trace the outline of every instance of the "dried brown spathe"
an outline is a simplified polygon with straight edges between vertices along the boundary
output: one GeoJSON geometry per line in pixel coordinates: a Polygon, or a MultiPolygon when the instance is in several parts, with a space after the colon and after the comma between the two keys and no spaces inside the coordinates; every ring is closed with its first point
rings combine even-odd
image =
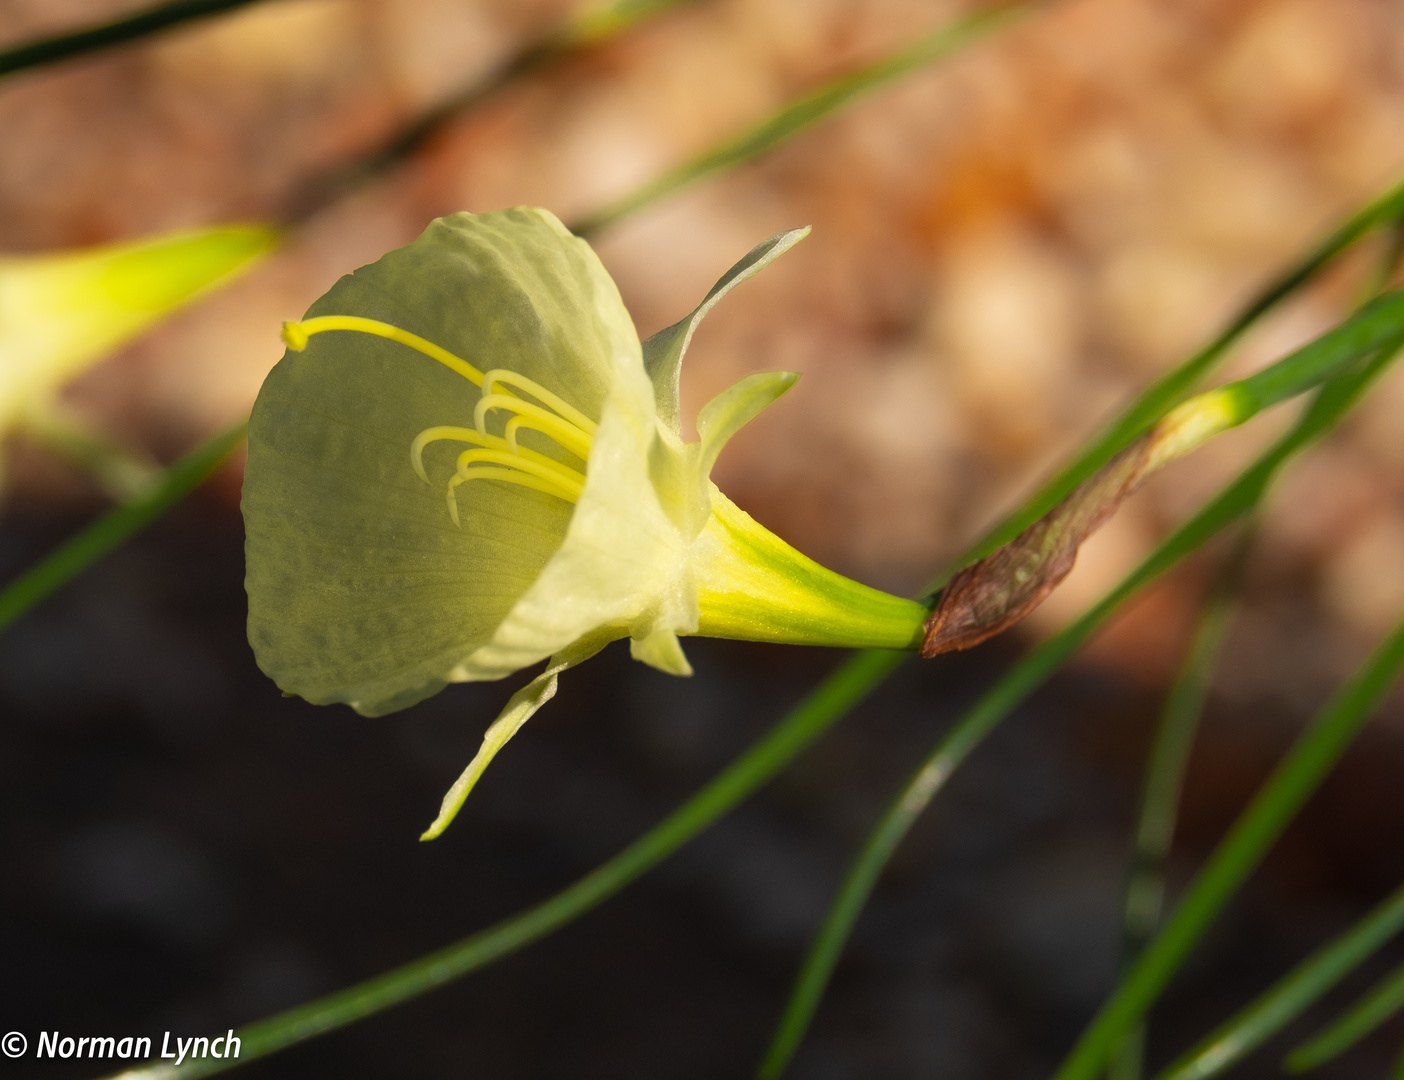
{"type": "Polygon", "coordinates": [[[968,649],[1007,629],[1035,609],[1072,570],[1080,545],[1105,522],[1156,466],[1151,452],[1156,432],[1150,432],[1122,451],[1042,518],[1009,543],[957,573],[947,585],[926,624],[921,656],[929,658],[945,652],[968,649]]]}

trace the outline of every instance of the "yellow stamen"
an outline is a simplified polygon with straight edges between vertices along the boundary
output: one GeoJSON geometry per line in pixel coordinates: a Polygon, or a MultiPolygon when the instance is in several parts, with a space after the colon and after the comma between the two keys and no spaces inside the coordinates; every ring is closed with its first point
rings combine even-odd
{"type": "Polygon", "coordinates": [[[412,466],[419,477],[426,482],[430,482],[422,460],[424,448],[431,442],[449,440],[474,443],[481,446],[498,448],[508,445],[506,441],[500,437],[481,433],[474,429],[446,425],[428,428],[418,434],[412,443],[410,451],[412,466]]]}
{"type": "Polygon", "coordinates": [[[491,395],[495,383],[503,383],[521,389],[537,399],[587,435],[592,436],[597,430],[598,425],[557,395],[541,386],[533,380],[508,369],[492,369],[484,373],[481,385],[484,397],[491,395]]]}
{"type": "Polygon", "coordinates": [[[457,460],[457,471],[460,476],[468,466],[479,463],[489,463],[519,470],[555,484],[562,489],[578,496],[585,483],[585,477],[576,471],[548,460],[533,460],[524,456],[493,449],[476,449],[462,452],[457,460]]]}
{"type": "Polygon", "coordinates": [[[537,429],[550,436],[566,448],[583,458],[587,457],[592,440],[590,434],[571,423],[549,412],[542,407],[507,394],[489,394],[482,397],[474,409],[474,424],[480,432],[485,432],[486,413],[496,409],[506,409],[521,415],[530,417],[545,426],[537,429]]]}
{"type": "Polygon", "coordinates": [[[523,430],[537,431],[552,438],[552,432],[529,417],[519,415],[512,418],[505,426],[503,436],[509,450],[528,454],[533,452],[528,448],[521,446],[518,439],[518,431],[523,430]]]}
{"type": "Polygon", "coordinates": [[[576,502],[579,494],[560,487],[554,483],[512,468],[485,465],[463,469],[450,480],[446,494],[449,512],[455,525],[460,525],[454,489],[459,484],[471,479],[487,479],[507,481],[551,495],[572,503],[576,502]]]}
{"type": "Polygon", "coordinates": [[[597,424],[557,395],[527,377],[507,369],[492,369],[485,374],[464,360],[420,336],[381,321],[357,316],[333,315],[283,323],[282,338],[292,351],[302,351],[313,334],[334,330],[364,332],[401,343],[433,359],[482,388],[474,414],[475,429],[446,425],[433,426],[418,433],[410,448],[411,464],[419,478],[429,482],[422,455],[428,443],[444,440],[466,442],[481,447],[459,455],[456,475],[450,480],[446,494],[449,513],[457,526],[459,519],[454,488],[470,479],[504,480],[573,502],[577,501],[586,480],[581,473],[518,443],[517,432],[523,428],[544,434],[581,459],[587,459],[597,424]],[[499,408],[515,414],[506,424],[504,437],[486,432],[486,414],[499,408]],[[518,398],[511,388],[515,388],[540,401],[540,405],[518,398]]]}

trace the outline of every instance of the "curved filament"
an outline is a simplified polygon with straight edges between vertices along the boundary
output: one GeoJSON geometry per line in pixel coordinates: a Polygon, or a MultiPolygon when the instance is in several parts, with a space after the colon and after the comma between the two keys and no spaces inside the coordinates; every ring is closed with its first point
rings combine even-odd
{"type": "Polygon", "coordinates": [[[495,384],[500,383],[516,387],[536,398],[544,405],[553,410],[568,422],[590,437],[597,431],[597,424],[557,395],[525,376],[507,369],[492,369],[484,373],[481,384],[483,397],[490,395],[495,384]]]}
{"type": "Polygon", "coordinates": [[[566,401],[528,377],[508,369],[494,368],[485,373],[442,347],[407,330],[374,319],[347,315],[327,315],[283,323],[282,337],[292,351],[302,351],[312,335],[333,330],[361,332],[395,341],[428,356],[481,388],[481,395],[474,411],[474,428],[442,424],[424,429],[411,442],[410,457],[413,470],[424,482],[429,480],[423,461],[424,450],[432,441],[462,441],[479,447],[459,455],[455,476],[449,482],[446,494],[451,519],[460,524],[454,488],[472,479],[502,480],[575,503],[585,484],[584,474],[519,444],[517,434],[523,429],[539,432],[582,460],[587,460],[598,424],[566,401]],[[486,432],[487,414],[496,410],[511,412],[503,437],[486,432]],[[536,402],[523,400],[513,389],[533,397],[536,402]]]}
{"type": "Polygon", "coordinates": [[[475,479],[501,480],[539,491],[573,503],[577,500],[579,492],[565,489],[553,482],[512,468],[489,465],[464,468],[450,480],[446,494],[449,513],[455,525],[461,525],[458,512],[454,488],[465,481],[475,479]]]}
{"type": "Polygon", "coordinates": [[[585,480],[584,475],[548,459],[534,460],[521,455],[493,449],[466,450],[458,457],[457,472],[460,477],[468,466],[479,463],[498,465],[533,475],[577,496],[583,488],[585,480]]]}
{"type": "Polygon", "coordinates": [[[505,409],[521,415],[530,417],[542,426],[536,428],[582,458],[587,457],[592,440],[589,433],[540,406],[508,394],[485,394],[477,403],[474,413],[474,424],[480,432],[485,432],[486,414],[497,409],[505,409]]]}

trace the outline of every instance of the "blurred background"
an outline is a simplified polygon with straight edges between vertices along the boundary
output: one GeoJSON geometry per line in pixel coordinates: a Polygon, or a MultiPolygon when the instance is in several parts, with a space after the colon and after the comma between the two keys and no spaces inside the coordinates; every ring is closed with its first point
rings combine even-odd
{"type": "MultiPolygon", "coordinates": [[[[1387,0],[1060,0],[1005,31],[872,95],[769,154],[658,202],[591,236],[644,337],[688,312],[720,273],[766,235],[810,223],[812,237],[718,306],[694,341],[683,378],[685,416],[744,373],[781,368],[803,372],[799,388],[729,445],[714,477],[735,501],[810,556],[883,589],[913,593],[1142,386],[1211,336],[1278,270],[1404,171],[1404,11],[1387,0]]],[[[549,895],[644,831],[760,733],[840,658],[820,651],[692,643],[693,681],[668,680],[613,649],[577,672],[497,763],[444,840],[415,841],[511,687],[459,686],[406,713],[374,721],[280,697],[244,644],[238,462],[173,514],[0,635],[1,1029],[101,1034],[219,1031],[382,971],[549,895]]],[[[234,220],[288,225],[278,252],[67,387],[66,405],[113,440],[165,462],[244,415],[281,348],[277,330],[349,270],[413,239],[434,215],[534,203],[576,221],[815,87],[972,9],[936,0],[696,0],[519,74],[440,118],[407,152],[362,168],[427,113],[478,85],[578,8],[542,0],[262,0],[137,43],[0,80],[0,251],[43,252],[234,220]]],[[[1218,441],[1151,482],[1089,543],[1066,585],[1019,630],[975,652],[908,667],[764,793],[640,885],[545,943],[434,995],[244,1070],[252,1076],[710,1077],[749,1074],[841,870],[885,801],[941,731],[1027,644],[1076,616],[1285,426],[1286,411],[1218,441]]],[[[1114,979],[1119,899],[1142,760],[1154,718],[1222,549],[1210,549],[1144,597],[977,754],[903,849],[862,924],[793,1075],[804,1078],[1026,1077],[1054,1066],[1114,979]]],[[[1192,767],[1174,873],[1188,875],[1303,723],[1404,608],[1404,369],[1388,378],[1343,429],[1284,474],[1266,510],[1192,767]]],[[[1404,702],[1396,695],[1211,938],[1157,1013],[1150,1054],[1164,1062],[1404,879],[1404,702]]],[[[0,571],[12,577],[105,505],[93,483],[22,437],[7,442],[0,571]]],[[[1331,326],[1358,300],[1379,252],[1367,246],[1269,319],[1232,357],[1229,374],[1261,365],[1331,326]]],[[[118,17],[142,6],[104,0],[2,0],[0,47],[118,17]]],[[[1328,1069],[1332,1076],[1383,1076],[1404,1031],[1398,1022],[1328,1069]]],[[[84,1077],[101,1068],[31,1060],[6,1064],[6,1076],[84,1077]]],[[[1277,1074],[1272,1052],[1244,1072],[1277,1074]]]]}

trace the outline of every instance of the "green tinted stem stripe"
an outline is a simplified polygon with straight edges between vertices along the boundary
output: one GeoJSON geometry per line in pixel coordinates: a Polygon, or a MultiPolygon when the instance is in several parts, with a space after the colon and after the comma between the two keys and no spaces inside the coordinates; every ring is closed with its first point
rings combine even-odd
{"type": "Polygon", "coordinates": [[[108,512],[0,591],[0,630],[7,626],[45,597],[160,516],[209,478],[244,441],[247,421],[241,421],[200,446],[167,470],[146,492],[108,512]]]}
{"type": "MultiPolygon", "coordinates": [[[[1259,998],[1241,1010],[1191,1050],[1158,1074],[1155,1080],[1203,1080],[1231,1067],[1292,1021],[1404,927],[1404,887],[1400,888],[1353,928],[1303,962],[1259,998]]],[[[1404,993],[1404,978],[1395,990],[1404,993]]],[[[1363,1036],[1374,1023],[1355,1036],[1363,1036]]],[[[1354,1038],[1339,1047],[1344,1050],[1354,1038]]]]}

